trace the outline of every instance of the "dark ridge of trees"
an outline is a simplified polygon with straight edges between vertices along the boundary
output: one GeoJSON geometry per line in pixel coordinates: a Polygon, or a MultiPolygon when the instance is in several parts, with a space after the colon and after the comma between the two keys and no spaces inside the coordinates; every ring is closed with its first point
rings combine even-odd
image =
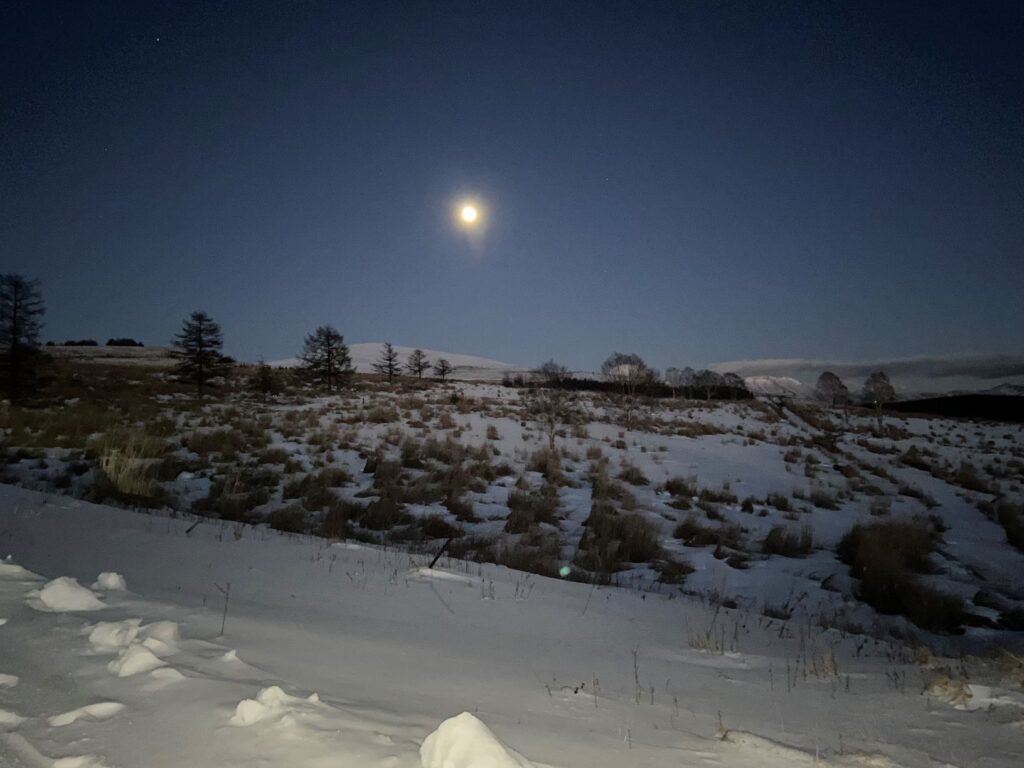
{"type": "MultiPolygon", "coordinates": [[[[698,386],[672,387],[657,380],[636,385],[633,391],[637,396],[669,399],[675,397],[694,399],[743,400],[752,399],[753,395],[747,388],[723,383],[710,387],[698,386]]],[[[502,382],[504,386],[519,388],[534,388],[543,387],[556,388],[574,391],[586,391],[613,394],[621,394],[622,384],[616,381],[602,381],[578,378],[570,376],[555,382],[539,381],[525,374],[506,374],[502,382]]]]}
{"type": "Polygon", "coordinates": [[[63,342],[62,346],[71,347],[97,347],[98,343],[96,340],[90,339],[73,340],[69,339],[63,342]]]}
{"type": "Polygon", "coordinates": [[[106,343],[106,346],[111,347],[144,347],[143,343],[134,339],[126,337],[116,337],[114,338],[109,338],[106,343]]]}
{"type": "Polygon", "coordinates": [[[907,413],[925,414],[946,417],[983,419],[987,420],[1020,423],[1024,423],[1024,396],[1006,395],[966,394],[894,402],[885,406],[886,410],[907,413]]]}

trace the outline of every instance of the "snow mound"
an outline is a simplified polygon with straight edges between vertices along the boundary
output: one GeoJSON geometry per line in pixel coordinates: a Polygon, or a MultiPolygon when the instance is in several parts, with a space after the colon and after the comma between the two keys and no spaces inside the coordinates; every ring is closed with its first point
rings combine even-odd
{"type": "Polygon", "coordinates": [[[19,725],[26,719],[12,712],[0,708],[0,729],[17,727],[19,725]]]}
{"type": "Polygon", "coordinates": [[[89,634],[88,639],[94,651],[101,653],[115,653],[120,651],[133,643],[138,635],[141,622],[141,619],[128,619],[123,621],[111,622],[100,622],[93,626],[89,634]]]}
{"type": "Polygon", "coordinates": [[[125,709],[125,705],[118,702],[99,702],[74,709],[65,713],[48,718],[47,722],[52,727],[62,727],[81,720],[99,721],[111,718],[125,709]]]}
{"type": "Polygon", "coordinates": [[[179,625],[176,622],[163,620],[151,623],[142,627],[140,634],[147,639],[159,641],[169,646],[176,646],[180,639],[179,625]]]}
{"type": "Polygon", "coordinates": [[[29,593],[30,605],[38,610],[52,612],[90,611],[103,609],[106,607],[93,592],[79,584],[77,580],[71,577],[60,577],[49,582],[39,590],[34,590],[29,593]]]}
{"type": "Polygon", "coordinates": [[[0,562],[0,578],[11,579],[25,579],[32,578],[34,574],[20,566],[12,562],[10,556],[0,562]]]}
{"type": "Polygon", "coordinates": [[[286,694],[279,686],[270,686],[259,691],[255,699],[243,699],[236,707],[234,714],[229,720],[229,724],[234,726],[245,727],[268,720],[279,720],[295,711],[314,705],[319,704],[320,698],[315,692],[305,699],[286,694]]]}
{"type": "Polygon", "coordinates": [[[426,737],[420,749],[422,768],[533,768],[532,764],[522,756],[502,744],[484,723],[468,712],[463,713],[442,722],[436,730],[426,737]]]}
{"type": "Polygon", "coordinates": [[[408,573],[409,580],[424,581],[428,581],[433,580],[451,582],[474,586],[477,582],[473,577],[438,568],[418,567],[411,569],[408,573]]]}
{"type": "Polygon", "coordinates": [[[117,658],[108,664],[108,670],[120,677],[127,677],[149,672],[166,664],[146,647],[136,644],[125,648],[117,658]]]}
{"type": "Polygon", "coordinates": [[[55,759],[52,764],[53,768],[108,768],[107,764],[95,756],[89,755],[83,756],[74,756],[55,759]]]}
{"type": "Polygon", "coordinates": [[[121,575],[115,572],[102,572],[98,577],[92,588],[96,590],[107,591],[127,591],[127,586],[125,578],[121,575]]]}
{"type": "Polygon", "coordinates": [[[18,685],[20,678],[16,675],[0,673],[0,688],[11,688],[18,685]]]}

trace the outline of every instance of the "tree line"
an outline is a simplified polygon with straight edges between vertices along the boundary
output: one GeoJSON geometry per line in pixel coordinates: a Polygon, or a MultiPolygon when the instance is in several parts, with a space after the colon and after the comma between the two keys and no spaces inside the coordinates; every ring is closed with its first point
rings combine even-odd
{"type": "MultiPolygon", "coordinates": [[[[613,390],[628,396],[675,396],[740,399],[753,397],[742,378],[736,374],[686,368],[668,368],[663,376],[636,354],[614,352],[601,364],[602,381],[573,377],[565,366],[551,360],[538,367],[530,379],[506,377],[505,384],[520,386],[543,386],[556,389],[613,390]]],[[[11,403],[19,403],[36,390],[41,355],[39,337],[45,308],[38,281],[18,274],[0,274],[0,380],[11,403]]],[[[192,311],[171,343],[178,377],[193,384],[200,399],[215,380],[228,372],[235,362],[223,353],[223,334],[220,327],[205,311],[192,311]]],[[[332,326],[324,324],[305,337],[299,359],[302,372],[330,393],[347,384],[355,372],[343,335],[332,326]]],[[[372,367],[375,372],[387,378],[389,383],[402,374],[421,379],[429,372],[444,382],[454,369],[445,357],[431,362],[423,351],[415,348],[403,363],[391,342],[386,342],[372,367]]],[[[874,371],[865,380],[859,402],[879,409],[895,399],[895,391],[885,371],[874,371]]],[[[834,372],[824,371],[816,382],[815,397],[832,408],[853,402],[848,388],[834,372]]],[[[269,366],[260,362],[255,377],[256,387],[265,392],[274,389],[274,375],[269,366]]],[[[143,346],[132,339],[109,339],[107,346],[143,346]]],[[[96,346],[96,341],[82,340],[69,345],[96,346]]]]}

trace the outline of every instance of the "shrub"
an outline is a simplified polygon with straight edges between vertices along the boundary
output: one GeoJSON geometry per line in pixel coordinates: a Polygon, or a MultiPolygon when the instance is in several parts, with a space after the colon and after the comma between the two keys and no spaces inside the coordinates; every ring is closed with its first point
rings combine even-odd
{"type": "Polygon", "coordinates": [[[100,452],[100,470],[119,495],[123,496],[126,501],[132,499],[141,500],[152,499],[157,495],[158,489],[156,479],[159,468],[158,458],[165,452],[166,447],[164,441],[150,437],[140,432],[120,432],[105,434],[96,447],[100,452]]]}
{"type": "Polygon", "coordinates": [[[560,459],[557,452],[545,447],[534,452],[531,456],[527,465],[527,471],[533,471],[540,472],[548,482],[561,482],[562,478],[560,459]]]}
{"type": "Polygon", "coordinates": [[[210,514],[225,520],[248,522],[254,522],[253,510],[269,501],[270,495],[265,487],[252,487],[252,474],[244,471],[239,473],[232,473],[213,482],[207,497],[193,502],[192,511],[201,514],[210,514]]]}
{"type": "Polygon", "coordinates": [[[487,426],[486,435],[487,440],[499,440],[500,436],[497,429],[495,425],[491,424],[487,426]]]}
{"type": "Polygon", "coordinates": [[[538,491],[532,491],[514,490],[509,496],[507,504],[509,511],[504,530],[508,533],[525,533],[531,528],[541,523],[557,525],[558,500],[557,489],[554,485],[547,483],[538,491]]]}
{"type": "Polygon", "coordinates": [[[851,576],[860,579],[859,596],[881,613],[904,615],[924,630],[950,632],[957,631],[966,619],[966,613],[961,600],[924,584],[916,574],[929,572],[932,568],[929,558],[938,546],[939,537],[933,526],[926,521],[918,518],[911,520],[858,523],[843,538],[836,549],[839,559],[850,567],[851,576]]]}
{"type": "Polygon", "coordinates": [[[787,557],[800,557],[811,553],[813,549],[813,539],[812,530],[809,525],[804,525],[799,531],[782,525],[771,528],[762,545],[762,553],[769,555],[779,555],[787,557]]]}
{"type": "Polygon", "coordinates": [[[1004,529],[1008,540],[1011,545],[1024,552],[1024,506],[1016,504],[1003,500],[996,505],[996,517],[999,523],[1004,529]]]}
{"type": "Polygon", "coordinates": [[[365,413],[364,420],[369,423],[373,423],[377,424],[397,422],[400,417],[398,412],[393,406],[375,406],[365,413]]]}
{"type": "Polygon", "coordinates": [[[462,534],[461,528],[453,525],[442,516],[434,514],[420,518],[417,523],[424,536],[429,539],[444,539],[453,538],[462,534]]]}
{"type": "Polygon", "coordinates": [[[303,533],[306,529],[306,511],[299,506],[292,505],[285,507],[276,509],[270,512],[267,518],[267,522],[271,528],[280,531],[290,533],[303,533]]]}
{"type": "Polygon", "coordinates": [[[786,512],[791,511],[792,508],[788,497],[780,493],[769,493],[765,503],[770,506],[781,512],[786,512]]]}
{"type": "Polygon", "coordinates": [[[630,463],[623,461],[621,469],[618,478],[634,486],[644,486],[649,484],[649,481],[640,468],[630,463]]]}
{"type": "Polygon", "coordinates": [[[388,530],[398,525],[408,523],[411,519],[401,503],[394,496],[386,495],[371,502],[366,509],[360,523],[369,530],[388,530]]]}
{"type": "Polygon", "coordinates": [[[810,500],[816,507],[828,510],[838,510],[839,506],[836,496],[832,493],[824,489],[816,488],[811,490],[810,500]]]}
{"type": "Polygon", "coordinates": [[[221,429],[208,432],[197,432],[185,439],[185,445],[191,451],[198,454],[219,454],[224,461],[231,461],[235,459],[238,453],[244,451],[246,447],[245,435],[240,431],[229,429],[221,429]]]}
{"type": "Polygon", "coordinates": [[[292,458],[291,454],[285,449],[278,447],[264,449],[258,456],[259,463],[273,465],[287,465],[292,458]]]}
{"type": "Polygon", "coordinates": [[[697,547],[722,545],[734,548],[740,547],[743,542],[742,530],[738,526],[732,525],[724,525],[717,527],[707,526],[699,522],[697,518],[691,515],[677,525],[673,531],[673,536],[682,541],[687,545],[697,547]]]}
{"type": "Polygon", "coordinates": [[[353,502],[338,499],[326,512],[320,522],[319,535],[326,538],[337,539],[346,539],[351,537],[352,533],[351,521],[360,519],[365,513],[365,508],[353,502]]]}
{"type": "Polygon", "coordinates": [[[510,546],[506,539],[478,552],[483,559],[514,569],[552,577],[558,576],[561,554],[561,543],[556,533],[533,528],[510,546]]]}
{"type": "Polygon", "coordinates": [[[657,529],[643,516],[636,514],[620,514],[606,502],[599,501],[592,504],[591,512],[584,524],[586,529],[580,543],[575,562],[581,567],[594,572],[607,573],[620,570],[628,563],[652,562],[660,553],[657,529]]]}
{"type": "Polygon", "coordinates": [[[688,500],[697,494],[697,487],[696,478],[692,477],[686,478],[676,476],[665,482],[665,490],[673,496],[680,497],[684,497],[688,500]]]}
{"type": "Polygon", "coordinates": [[[682,584],[688,575],[694,571],[694,567],[686,560],[672,558],[666,554],[654,561],[654,567],[659,574],[659,580],[664,583],[669,584],[682,584]]]}

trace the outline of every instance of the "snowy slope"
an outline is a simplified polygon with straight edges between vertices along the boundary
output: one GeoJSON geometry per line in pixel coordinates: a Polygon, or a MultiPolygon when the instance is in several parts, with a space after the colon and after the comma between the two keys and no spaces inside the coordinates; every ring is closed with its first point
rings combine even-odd
{"type": "Polygon", "coordinates": [[[938,660],[931,666],[914,665],[899,647],[797,622],[787,625],[745,612],[709,608],[683,598],[545,579],[498,567],[443,560],[432,572],[423,558],[365,545],[330,542],[206,519],[191,531],[192,520],[136,513],[0,485],[0,543],[14,558],[0,565],[0,765],[63,768],[209,766],[500,768],[663,766],[871,766],[916,768],[1018,765],[1024,746],[1024,695],[975,660],[938,660]],[[953,685],[938,671],[970,667],[970,682],[953,685]],[[222,635],[224,594],[231,593],[222,635]]]}
{"type": "MultiPolygon", "coordinates": [[[[453,374],[454,378],[481,380],[499,380],[505,372],[515,370],[513,366],[498,361],[476,356],[422,349],[431,365],[442,358],[447,359],[454,369],[453,374]]],[[[373,373],[373,363],[378,361],[383,346],[379,342],[350,344],[349,348],[355,370],[360,373],[373,373]]],[[[398,354],[399,361],[404,365],[414,348],[397,345],[392,345],[398,354]]],[[[292,367],[298,364],[298,358],[290,358],[269,363],[277,367],[292,367]]]]}

